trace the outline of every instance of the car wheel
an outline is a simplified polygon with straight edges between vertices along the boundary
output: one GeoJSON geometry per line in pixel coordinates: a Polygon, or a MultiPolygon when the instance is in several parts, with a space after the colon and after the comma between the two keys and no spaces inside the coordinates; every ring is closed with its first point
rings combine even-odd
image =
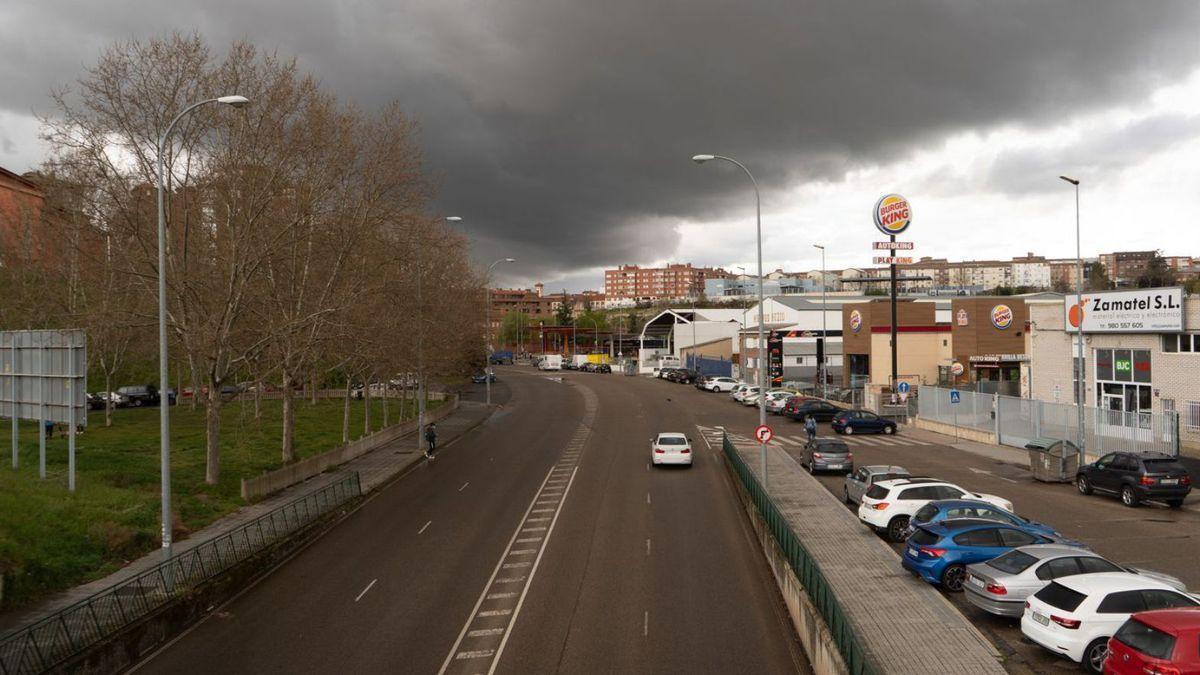
{"type": "Polygon", "coordinates": [[[895,427],[889,425],[884,427],[883,432],[886,435],[890,435],[894,434],[896,430],[895,427]]]}
{"type": "Polygon", "coordinates": [[[1170,499],[1165,501],[1170,508],[1175,509],[1181,508],[1184,502],[1184,499],[1170,499]]]}
{"type": "Polygon", "coordinates": [[[1078,476],[1076,482],[1076,487],[1080,494],[1085,495],[1090,495],[1093,491],[1089,481],[1085,476],[1078,476]]]}
{"type": "Polygon", "coordinates": [[[894,542],[901,542],[905,540],[904,533],[908,527],[910,518],[907,516],[897,516],[890,521],[887,528],[887,535],[890,540],[894,542]]]}
{"type": "Polygon", "coordinates": [[[1085,650],[1082,664],[1086,672],[1097,674],[1102,673],[1103,669],[1103,665],[1108,653],[1108,637],[1101,637],[1091,642],[1085,650]]]}
{"type": "Polygon", "coordinates": [[[846,435],[852,435],[853,433],[853,427],[849,426],[845,426],[843,432],[846,435]]]}
{"type": "Polygon", "coordinates": [[[965,567],[960,564],[954,564],[947,567],[943,572],[941,579],[942,588],[950,592],[961,592],[963,588],[963,584],[965,580],[965,567]]]}
{"type": "Polygon", "coordinates": [[[1131,486],[1125,485],[1121,491],[1121,500],[1124,505],[1128,507],[1138,507],[1139,501],[1131,486]]]}

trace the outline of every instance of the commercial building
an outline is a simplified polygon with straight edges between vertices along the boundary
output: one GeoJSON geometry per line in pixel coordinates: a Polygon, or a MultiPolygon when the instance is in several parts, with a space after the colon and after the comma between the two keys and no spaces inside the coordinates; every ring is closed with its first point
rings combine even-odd
{"type": "MultiPolygon", "coordinates": [[[[1184,295],[1179,288],[1084,294],[1084,387],[1085,405],[1108,410],[1110,422],[1122,421],[1138,433],[1150,434],[1155,415],[1177,413],[1181,445],[1194,451],[1200,447],[1200,297],[1184,295]]],[[[1033,379],[1028,389],[1033,399],[1074,404],[1077,379],[1073,375],[1076,347],[1074,326],[1068,332],[1067,309],[1075,304],[1073,295],[1029,300],[1028,351],[1033,379]]]]}
{"type": "Polygon", "coordinates": [[[691,263],[681,264],[672,264],[659,268],[643,268],[636,265],[623,265],[618,268],[605,271],[604,295],[610,303],[623,302],[648,302],[695,299],[704,292],[705,279],[714,278],[730,278],[732,274],[721,269],[693,267],[691,263]]]}
{"type": "Polygon", "coordinates": [[[0,167],[0,257],[0,264],[4,264],[9,257],[35,262],[46,255],[49,244],[40,227],[45,200],[45,194],[39,185],[34,181],[0,167]]]}
{"type": "Polygon", "coordinates": [[[763,305],[764,330],[767,345],[760,351],[758,341],[758,305],[746,309],[741,335],[739,375],[748,381],[756,381],[759,367],[767,368],[767,380],[774,384],[819,382],[819,368],[823,357],[828,378],[833,383],[841,382],[843,367],[841,310],[845,304],[865,300],[862,296],[829,295],[822,306],[820,295],[803,297],[776,296],[766,298],[763,305]]]}
{"type": "Polygon", "coordinates": [[[1017,396],[1022,395],[1021,379],[1028,378],[1029,357],[1026,351],[1026,334],[1028,322],[1027,298],[1035,296],[987,297],[957,298],[951,302],[951,319],[950,344],[953,361],[951,365],[958,364],[963,368],[960,375],[943,372],[942,381],[957,384],[975,383],[974,390],[1017,396]]]}
{"type": "MultiPolygon", "coordinates": [[[[897,303],[897,379],[917,384],[938,382],[939,366],[948,367],[951,362],[950,325],[946,320],[950,302],[900,298],[897,303]]],[[[857,387],[872,384],[891,384],[891,299],[878,298],[860,302],[844,304],[840,315],[845,366],[842,371],[842,386],[857,387]]]]}
{"type": "MultiPolygon", "coordinates": [[[[758,278],[743,275],[738,277],[705,279],[704,294],[706,298],[716,301],[728,301],[757,299],[758,289],[758,278]]],[[[816,292],[820,290],[819,282],[806,277],[790,276],[786,277],[765,278],[763,282],[763,296],[793,295],[816,292]]]]}

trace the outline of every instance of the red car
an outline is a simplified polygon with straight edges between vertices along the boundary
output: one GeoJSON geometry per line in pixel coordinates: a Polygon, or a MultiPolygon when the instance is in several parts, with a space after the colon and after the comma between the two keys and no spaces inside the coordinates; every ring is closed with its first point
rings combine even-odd
{"type": "Polygon", "coordinates": [[[1132,615],[1108,642],[1109,652],[1102,671],[1107,675],[1200,675],[1200,608],[1187,609],[1168,609],[1140,612],[1132,615]]]}

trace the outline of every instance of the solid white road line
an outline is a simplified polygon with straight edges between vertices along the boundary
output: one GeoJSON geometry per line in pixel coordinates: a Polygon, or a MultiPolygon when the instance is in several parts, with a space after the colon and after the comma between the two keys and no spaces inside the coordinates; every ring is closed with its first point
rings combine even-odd
{"type": "Polygon", "coordinates": [[[353,602],[358,602],[376,583],[378,579],[373,579],[358,595],[353,602]]]}
{"type": "Polygon", "coordinates": [[[466,481],[457,491],[461,492],[469,485],[469,481],[466,481]]]}
{"type": "Polygon", "coordinates": [[[418,534],[421,534],[431,525],[432,521],[430,520],[422,526],[418,532],[418,534]]]}

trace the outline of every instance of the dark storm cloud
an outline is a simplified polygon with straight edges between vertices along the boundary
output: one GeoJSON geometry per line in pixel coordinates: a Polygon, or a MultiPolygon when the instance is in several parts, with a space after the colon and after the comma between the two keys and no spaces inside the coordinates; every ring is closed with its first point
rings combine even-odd
{"type": "Polygon", "coordinates": [[[1100,106],[1135,102],[1153,88],[1175,81],[1200,62],[1200,3],[1012,0],[719,2],[714,0],[479,1],[439,0],[423,3],[368,0],[353,3],[223,2],[30,3],[1,10],[0,79],[7,85],[0,104],[23,112],[43,106],[49,85],[67,83],[110,41],[134,35],[142,38],[172,29],[199,30],[217,46],[243,36],[266,48],[294,54],[335,91],[367,108],[398,98],[419,118],[429,165],[441,176],[440,208],[466,218],[480,258],[514,255],[527,278],[586,267],[667,258],[675,244],[676,232],[646,224],[661,217],[706,217],[745,212],[748,187],[729,167],[695,167],[687,159],[698,151],[730,154],[751,165],[767,193],[812,178],[838,179],[847,169],[897,158],[949,132],[1014,121],[1033,129],[1100,106]]]}

